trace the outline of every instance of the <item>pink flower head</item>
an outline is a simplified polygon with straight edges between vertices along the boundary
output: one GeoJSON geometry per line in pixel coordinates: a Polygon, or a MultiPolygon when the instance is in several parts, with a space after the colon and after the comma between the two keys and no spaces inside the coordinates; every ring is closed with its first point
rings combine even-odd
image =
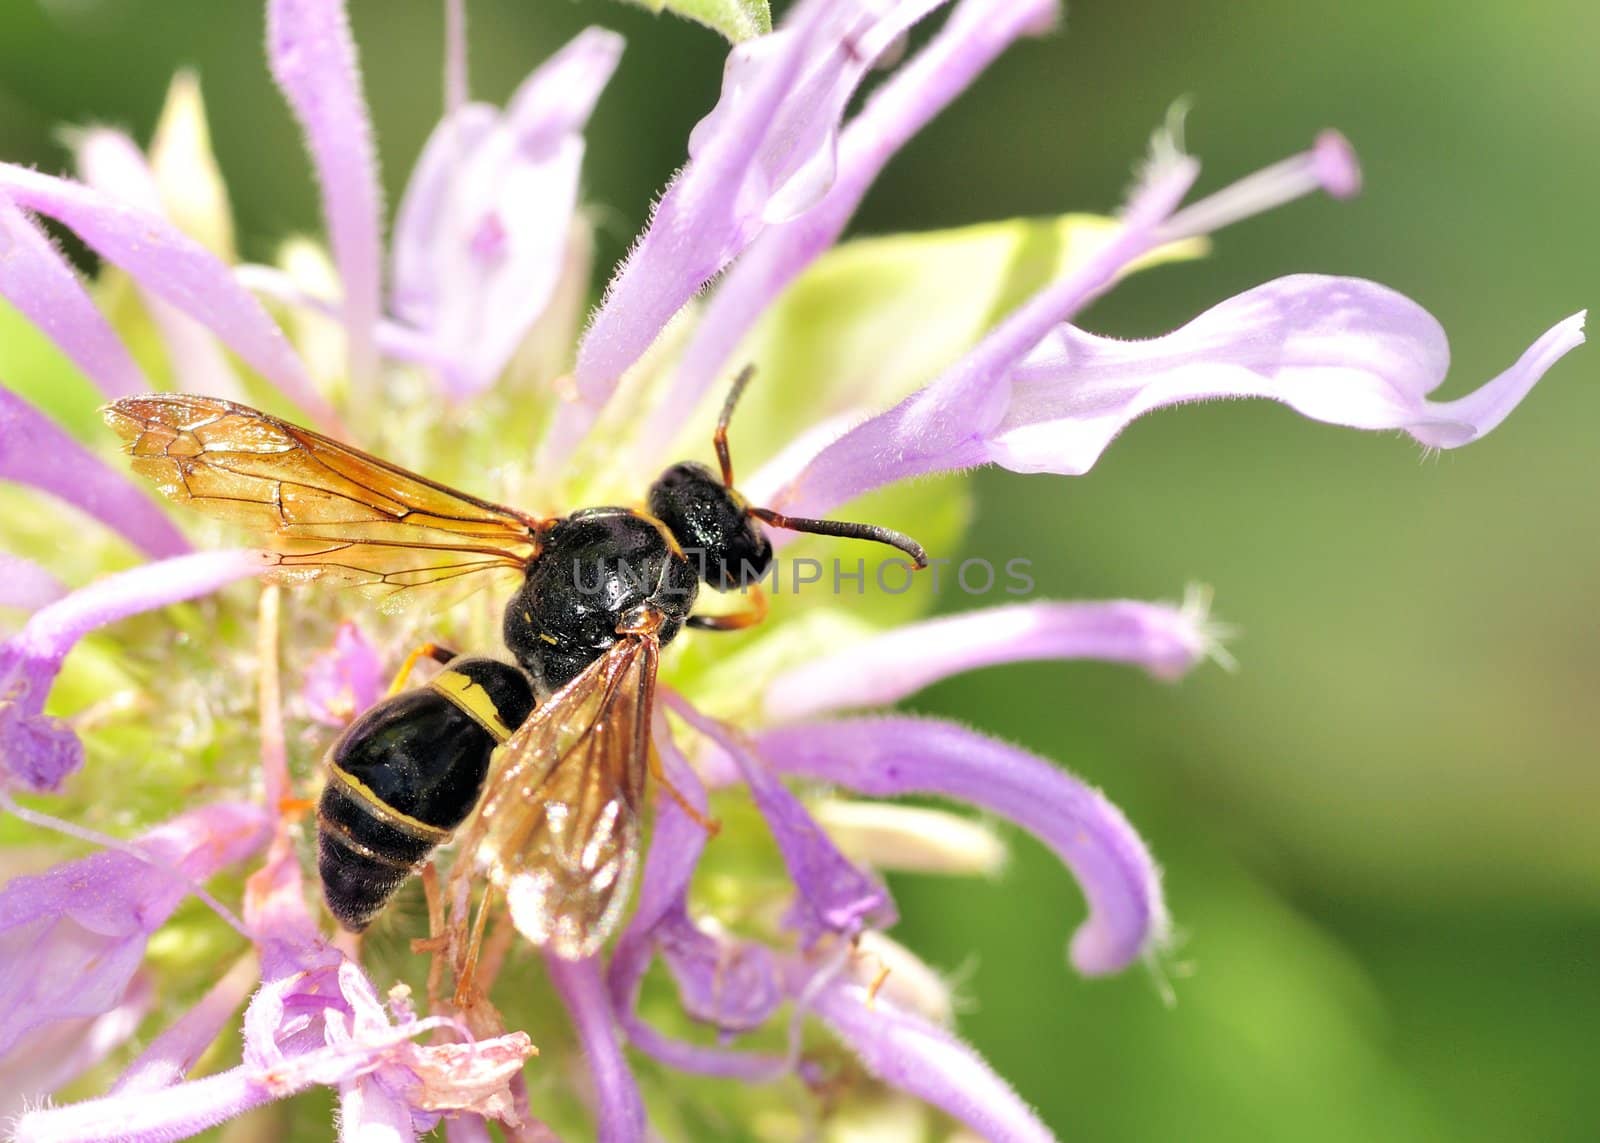
{"type": "MultiPolygon", "coordinates": [[[[161,329],[177,377],[203,377],[225,348],[330,434],[401,392],[390,378],[420,371],[469,416],[450,426],[453,448],[518,492],[564,474],[630,374],[647,361],[662,404],[630,451],[655,459],[790,285],[833,247],[892,155],[1017,40],[1055,26],[1055,0],[797,0],[778,27],[730,50],[721,90],[577,345],[573,377],[518,386],[518,402],[548,399],[538,462],[498,472],[497,405],[470,405],[522,370],[529,339],[557,306],[585,230],[578,197],[587,124],[622,52],[618,36],[591,28],[534,69],[503,110],[467,101],[462,4],[448,4],[449,103],[408,184],[385,252],[377,152],[346,7],[335,0],[268,0],[268,65],[303,132],[321,194],[334,283],[321,293],[280,269],[229,266],[167,216],[139,148],[114,132],[91,133],[77,147],[82,183],[0,164],[0,291],[109,396],[150,383],[34,216],[54,219],[131,278],[161,329]],[[347,391],[325,393],[256,293],[335,321],[347,391]],[[858,102],[867,73],[942,7],[940,26],[858,102]]],[[[988,1139],[1049,1139],[1029,1106],[946,1026],[948,1008],[863,981],[858,960],[899,918],[884,878],[812,809],[817,785],[868,798],[927,797],[978,809],[1039,839],[1078,884],[1088,915],[1060,925],[1078,973],[1108,975],[1160,954],[1171,928],[1152,850],[1107,796],[1048,760],[948,721],[879,711],[946,677],[1015,661],[1089,659],[1128,664],[1168,681],[1221,654],[1203,610],[1122,600],[1100,603],[1022,602],[880,630],[832,630],[827,652],[743,679],[749,727],[736,727],[666,664],[653,740],[676,800],[660,788],[635,910],[612,951],[545,961],[587,1068],[595,1137],[623,1143],[648,1137],[651,1114],[627,1049],[667,1068],[753,1083],[822,1076],[807,1026],[820,1022],[871,1077],[928,1103],[988,1139]],[[696,871],[721,859],[704,829],[709,787],[746,791],[784,886],[767,914],[725,925],[697,891],[696,871]],[[659,1023],[645,988],[657,957],[695,1039],[659,1023]]],[[[1453,401],[1432,398],[1449,367],[1444,331],[1419,304],[1366,279],[1299,274],[1261,284],[1148,341],[1115,341],[1075,325],[1086,306],[1147,257],[1312,192],[1347,198],[1362,180],[1344,137],[1324,131],[1305,149],[1185,206],[1200,165],[1163,134],[1125,206],[1087,251],[983,330],[903,400],[852,391],[795,427],[791,444],[740,485],[755,502],[817,516],[863,494],[924,475],[992,465],[1023,473],[1084,474],[1133,419],[1167,405],[1222,398],[1265,397],[1330,425],[1402,431],[1429,448],[1457,448],[1492,431],[1582,336],[1582,312],[1552,326],[1500,375],[1453,401]]],[[[295,805],[276,671],[276,594],[265,595],[255,648],[268,813],[226,802],[178,817],[137,844],[11,883],[0,895],[0,1054],[53,1034],[72,1065],[27,1081],[41,1092],[120,1037],[146,1002],[138,972],[146,941],[197,881],[274,841],[244,894],[249,951],[150,1043],[108,1095],[23,1115],[18,1139],[172,1139],[194,1134],[248,1109],[322,1085],[338,1093],[343,1138],[407,1139],[445,1123],[453,1138],[486,1138],[488,1122],[534,1134],[522,1072],[534,1045],[521,1030],[475,1038],[455,1012],[419,1016],[402,990],[383,998],[358,959],[326,939],[309,905],[285,812],[295,805]],[[185,1077],[242,1005],[245,1037],[239,1062],[196,1080],[185,1077]]],[[[0,389],[0,478],[28,485],[107,525],[153,561],[83,585],[33,553],[6,555],[0,604],[29,614],[0,650],[0,787],[54,792],[83,761],[74,727],[44,711],[63,660],[87,632],[258,574],[259,552],[194,553],[152,501],[30,405],[0,389]]],[[[377,701],[384,678],[372,645],[349,622],[305,668],[303,709],[339,726],[377,701]]]]}
{"type": "Polygon", "coordinates": [[[376,703],[383,694],[383,663],[378,653],[355,622],[346,621],[337,628],[332,645],[308,663],[305,670],[302,697],[312,717],[325,725],[342,727],[376,703]]]}

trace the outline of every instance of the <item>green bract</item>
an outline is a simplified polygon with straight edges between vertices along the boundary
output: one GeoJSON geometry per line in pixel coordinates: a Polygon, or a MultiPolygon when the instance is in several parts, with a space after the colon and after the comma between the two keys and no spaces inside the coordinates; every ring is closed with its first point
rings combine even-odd
{"type": "Polygon", "coordinates": [[[631,0],[640,6],[657,13],[667,11],[702,24],[720,33],[734,43],[771,31],[771,18],[769,4],[764,0],[631,0]]]}

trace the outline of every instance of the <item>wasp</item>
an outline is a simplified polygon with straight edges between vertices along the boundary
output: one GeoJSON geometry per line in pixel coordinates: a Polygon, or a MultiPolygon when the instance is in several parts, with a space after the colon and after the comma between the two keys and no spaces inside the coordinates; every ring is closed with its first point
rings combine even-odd
{"type": "Polygon", "coordinates": [[[474,497],[304,428],[239,404],[200,395],[158,394],[125,398],[103,409],[107,424],[122,437],[133,468],[171,499],[253,530],[269,544],[268,579],[353,586],[385,600],[476,585],[498,571],[522,576],[505,610],[501,638],[515,663],[425,646],[409,658],[387,697],[353,721],[328,749],[317,815],[318,863],[324,901],[341,926],[359,933],[470,815],[460,849],[505,897],[515,927],[534,943],[565,959],[592,956],[614,929],[632,888],[647,771],[666,784],[649,743],[659,652],[686,627],[731,631],[761,621],[767,605],[756,581],[747,611],[715,615],[692,612],[700,585],[728,593],[769,570],[774,550],[763,526],[886,543],[925,567],[926,552],[910,537],[872,525],[791,517],[751,505],[736,491],[728,443],[728,421],[752,373],[748,368],[734,381],[712,437],[721,474],[697,462],[674,463],[649,487],[644,509],[609,505],[543,518],[474,497]],[[444,665],[425,685],[403,690],[412,666],[425,655],[444,665]]]}

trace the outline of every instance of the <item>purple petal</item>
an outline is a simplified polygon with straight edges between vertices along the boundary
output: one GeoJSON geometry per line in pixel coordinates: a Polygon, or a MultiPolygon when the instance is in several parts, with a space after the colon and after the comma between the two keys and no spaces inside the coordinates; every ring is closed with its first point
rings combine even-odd
{"type": "Polygon", "coordinates": [[[86,186],[0,162],[0,191],[24,208],[52,218],[73,230],[93,250],[128,273],[141,287],[194,318],[322,424],[338,428],[337,416],[315,388],[281,331],[251,295],[234,280],[228,268],[200,243],[183,233],[164,218],[99,193],[86,186]]]}
{"type": "Polygon", "coordinates": [[[1202,611],[1134,601],[1104,603],[1034,603],[992,608],[918,623],[882,634],[813,660],[776,678],[766,694],[766,711],[774,719],[789,721],[834,710],[891,704],[945,677],[984,666],[1021,661],[1088,658],[1135,664],[1161,679],[1177,678],[1205,658],[1215,643],[1202,611]]]}
{"type": "Polygon", "coordinates": [[[817,992],[810,1007],[860,1059],[868,1073],[939,1108],[995,1143],[1032,1143],[1054,1140],[1053,1135],[1001,1077],[995,1074],[976,1052],[939,1026],[897,1008],[881,997],[869,998],[868,990],[856,983],[838,980],[817,992]]]}
{"type": "Polygon", "coordinates": [[[460,393],[480,392],[496,380],[552,297],[565,263],[564,255],[576,206],[584,142],[582,131],[621,54],[623,39],[600,29],[588,29],[533,73],[514,95],[503,118],[484,105],[468,105],[441,123],[427,144],[396,218],[393,306],[395,313],[431,337],[453,361],[448,376],[460,393]]]}
{"type": "Polygon", "coordinates": [[[64,352],[103,394],[112,399],[149,390],[151,386],[120,339],[92,301],[72,267],[44,235],[4,193],[0,191],[0,294],[64,352]]]}
{"type": "Polygon", "coordinates": [[[143,957],[147,938],[164,923],[188,891],[188,882],[200,882],[260,849],[269,834],[265,814],[258,805],[219,803],[184,814],[140,837],[138,846],[166,868],[125,852],[105,851],[56,867],[40,875],[15,878],[0,891],[0,961],[12,970],[0,978],[0,1054],[8,1051],[34,1029],[51,1022],[107,1012],[118,1004],[143,957]]]}
{"type": "Polygon", "coordinates": [[[1281,401],[1312,419],[1363,429],[1402,429],[1428,447],[1454,448],[1476,439],[1497,426],[1549,367],[1582,341],[1583,314],[1574,315],[1545,334],[1515,365],[1467,397],[1435,404],[1424,397],[1445,379],[1449,351],[1442,327],[1424,309],[1387,287],[1359,279],[1299,275],[1272,281],[1218,305],[1170,335],[1142,342],[1118,342],[1064,326],[1041,344],[1015,372],[1005,412],[987,434],[991,460],[1015,471],[1085,472],[1122,428],[1145,412],[1172,404],[1225,397],[1263,397],[1281,401]]]}
{"type": "Polygon", "coordinates": [[[571,1016],[594,1083],[600,1143],[637,1143],[644,1138],[646,1123],[643,1103],[635,1080],[621,1051],[613,1009],[595,957],[572,961],[553,955],[545,956],[546,969],[571,1016]]]}
{"type": "Polygon", "coordinates": [[[339,626],[332,645],[311,659],[306,668],[301,694],[313,719],[326,725],[342,727],[377,703],[384,691],[382,658],[353,621],[346,621],[339,626]]]}
{"type": "MultiPolygon", "coordinates": [[[[807,466],[768,502],[792,515],[821,515],[863,492],[906,477],[977,466],[989,459],[983,431],[1005,413],[1006,378],[1017,363],[1058,325],[1108,287],[1131,261],[1159,245],[1158,233],[1197,177],[1198,165],[1185,156],[1163,155],[1151,168],[1122,215],[1122,226],[1098,250],[1014,311],[959,362],[940,377],[893,408],[854,427],[820,450],[807,466]]],[[[766,486],[759,472],[752,484],[766,486]]]]}
{"type": "Polygon", "coordinates": [[[626,371],[683,305],[752,242],[766,226],[786,221],[812,209],[834,180],[837,130],[846,105],[870,65],[899,35],[944,0],[892,0],[876,13],[857,0],[811,0],[794,8],[780,30],[741,43],[730,52],[720,101],[691,136],[691,158],[658,201],[651,222],[615,274],[604,300],[580,346],[576,370],[577,400],[564,406],[545,444],[551,463],[566,459],[626,371]]]}
{"type": "Polygon", "coordinates": [[[337,1086],[391,1067],[399,1080],[418,1067],[428,1074],[445,1064],[462,1073],[460,1092],[442,1093],[425,1074],[415,1106],[427,1110],[439,1096],[464,1104],[480,1098],[483,1090],[507,1084],[533,1050],[530,1042],[520,1033],[474,1044],[446,1044],[418,1047],[410,1039],[448,1023],[431,1018],[398,1027],[360,1042],[337,1043],[287,1056],[267,1067],[249,1063],[219,1074],[159,1090],[118,1095],[29,1113],[17,1121],[15,1138],[33,1143],[92,1143],[112,1137],[129,1143],[158,1143],[191,1135],[268,1102],[288,1097],[318,1085],[337,1086]]]}
{"type": "Polygon", "coordinates": [[[201,1056],[217,1039],[251,992],[258,978],[258,965],[253,957],[244,957],[197,1003],[160,1033],[126,1070],[111,1089],[111,1095],[159,1090],[180,1082],[198,1062],[201,1056]]]}
{"type": "Polygon", "coordinates": [[[1011,820],[1043,841],[1073,870],[1088,902],[1090,915],[1071,940],[1073,965],[1086,976],[1117,972],[1166,939],[1168,923],[1156,864],[1123,815],[1095,790],[1043,759],[958,726],[935,720],[893,717],[806,724],[766,731],[759,739],[760,754],[777,770],[877,796],[932,794],[972,804],[1011,820]]]}
{"type": "Polygon", "coordinates": [[[449,301],[448,294],[434,278],[443,260],[446,217],[460,194],[459,165],[467,156],[479,153],[502,128],[498,109],[485,103],[470,103],[447,115],[435,128],[424,145],[396,211],[391,256],[391,311],[395,316],[423,330],[435,326],[440,308],[449,301]]]}
{"type": "Polygon", "coordinates": [[[795,219],[768,228],[730,270],[703,313],[680,362],[671,391],[651,419],[662,440],[671,440],[728,363],[729,357],[765,310],[799,273],[838,239],[866,192],[891,157],[958,95],[1018,36],[1043,32],[1057,14],[1056,0],[963,0],[928,46],[879,90],[840,135],[837,178],[816,206],[795,219]]]}
{"type": "Polygon", "coordinates": [[[381,263],[381,201],[376,154],[356,54],[343,0],[270,0],[267,12],[268,52],[272,73],[303,129],[321,189],[327,230],[340,276],[351,378],[360,384],[375,378],[377,365],[374,332],[380,315],[381,263]]]}
{"type": "Polygon", "coordinates": [[[133,568],[101,579],[37,611],[19,633],[0,646],[0,757],[10,775],[32,790],[53,790],[81,762],[82,748],[65,724],[41,714],[44,702],[67,653],[83,635],[116,620],[209,593],[232,582],[260,573],[269,565],[260,551],[230,550],[181,556],[133,568]]]}
{"type": "MultiPolygon", "coordinates": [[[[747,1027],[762,1022],[781,998],[774,966],[769,962],[751,974],[754,952],[729,953],[720,947],[708,957],[699,939],[716,940],[695,927],[687,914],[687,892],[692,874],[706,843],[706,831],[689,817],[673,798],[661,795],[658,804],[634,915],[616,946],[606,980],[619,1023],[634,1046],[673,1068],[760,1083],[786,1073],[790,1068],[784,1058],[705,1047],[667,1037],[643,1021],[637,1013],[640,985],[660,936],[676,933],[678,947],[701,955],[681,955],[669,962],[687,1006],[700,1017],[727,1026],[730,1021],[747,1027]],[[740,987],[729,991],[715,978],[715,969],[732,960],[740,960],[740,987]]],[[[704,786],[673,743],[664,720],[658,717],[655,739],[667,779],[701,813],[708,811],[704,786]]]]}
{"type": "Polygon", "coordinates": [[[48,417],[8,389],[0,385],[0,478],[31,486],[59,498],[106,524],[152,557],[168,556],[188,551],[189,545],[158,505],[139,487],[80,445],[48,417]]]}
{"type": "MultiPolygon", "coordinates": [[[[691,878],[707,842],[706,831],[690,817],[675,800],[663,794],[659,801],[632,919],[618,943],[618,952],[648,937],[656,926],[686,901],[691,878]]],[[[702,782],[674,743],[664,719],[657,715],[654,738],[666,778],[699,813],[708,813],[707,796],[702,782]]]]}
{"type": "Polygon", "coordinates": [[[20,1143],[95,1143],[114,1138],[123,1143],[160,1143],[188,1137],[277,1098],[304,1088],[305,1084],[273,1091],[242,1068],[236,1068],[170,1089],[103,1098],[31,1111],[15,1121],[13,1138],[20,1143]]]}
{"type": "Polygon", "coordinates": [[[340,1085],[338,1125],[340,1143],[397,1143],[401,1140],[415,1140],[411,1109],[404,1100],[396,1098],[386,1091],[380,1081],[371,1076],[363,1076],[340,1085]]]}
{"type": "MultiPolygon", "coordinates": [[[[214,337],[200,324],[138,284],[142,302],[161,335],[177,387],[183,391],[240,399],[245,396],[232,367],[214,337]]],[[[78,173],[87,186],[107,196],[121,199],[139,209],[166,216],[158,182],[139,147],[123,132],[96,126],[75,135],[73,149],[78,173]]]]}
{"type": "Polygon", "coordinates": [[[56,578],[43,568],[26,559],[0,552],[0,606],[24,609],[31,611],[59,599],[67,590],[56,578]]]}
{"type": "MultiPolygon", "coordinates": [[[[1142,342],[1116,342],[1065,325],[1050,333],[1014,371],[991,386],[995,407],[967,428],[961,464],[992,462],[1020,472],[1084,473],[1125,426],[1152,409],[1204,399],[1258,397],[1280,401],[1311,419],[1362,429],[1401,429],[1429,448],[1453,448],[1472,442],[1496,427],[1555,362],[1583,341],[1583,312],[1572,316],[1545,333],[1513,366],[1466,397],[1440,403],[1425,399],[1444,379],[1448,363],[1448,345],[1438,321],[1413,302],[1386,287],[1360,279],[1299,275],[1267,283],[1218,305],[1170,335],[1142,342]]],[[[835,487],[824,495],[852,495],[909,473],[901,463],[863,463],[862,448],[876,445],[880,458],[904,436],[904,422],[897,428],[884,424],[826,449],[808,471],[821,475],[829,454],[850,453],[855,488],[835,487]]],[[[926,447],[911,445],[918,457],[909,467],[920,473],[944,467],[926,447]]]]}
{"type": "Polygon", "coordinates": [[[659,950],[677,982],[684,1009],[692,1019],[716,1026],[722,1032],[743,1032],[763,1025],[783,1001],[775,963],[771,951],[753,942],[734,940],[712,934],[693,922],[685,912],[667,916],[654,932],[659,950]]]}
{"type": "Polygon", "coordinates": [[[735,762],[769,828],[797,889],[797,899],[785,923],[798,927],[803,945],[810,946],[828,932],[851,936],[867,928],[889,928],[896,920],[895,906],[883,886],[867,872],[848,860],[811,816],[801,801],[785,787],[764,759],[751,752],[727,729],[672,697],[674,709],[721,748],[735,762]]]}
{"type": "Polygon", "coordinates": [[[9,1122],[28,1107],[42,1105],[46,1097],[98,1065],[137,1034],[141,1022],[151,1009],[154,991],[146,972],[136,974],[118,1005],[101,1015],[57,1022],[32,1033],[24,1044],[0,1060],[0,1119],[9,1122]]]}
{"type": "MultiPolygon", "coordinates": [[[[258,941],[264,981],[244,1014],[244,1064],[222,1074],[169,1087],[119,1092],[103,1099],[32,1113],[18,1123],[18,1138],[60,1140],[99,1139],[162,1140],[184,1137],[266,1102],[318,1085],[345,1087],[370,1075],[378,1081],[382,1120],[391,1127],[396,1100],[431,1124],[437,1112],[463,1110],[503,1118],[514,1115],[510,1085],[534,1050],[526,1035],[517,1033],[482,1042],[414,1044],[415,1036],[447,1029],[464,1036],[460,1023],[445,1018],[409,1019],[395,1027],[363,972],[321,939],[307,909],[296,854],[287,834],[279,831],[265,867],[249,878],[244,909],[258,941]]],[[[380,1113],[371,1102],[363,1110],[380,1113]]]]}

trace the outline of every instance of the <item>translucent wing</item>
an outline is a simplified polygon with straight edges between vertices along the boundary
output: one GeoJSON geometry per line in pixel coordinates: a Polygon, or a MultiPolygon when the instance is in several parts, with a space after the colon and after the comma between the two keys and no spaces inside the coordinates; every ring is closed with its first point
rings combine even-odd
{"type": "Polygon", "coordinates": [[[463,847],[505,894],[514,926],[530,941],[570,960],[593,955],[613,930],[627,901],[636,864],[641,803],[649,749],[649,729],[660,642],[652,633],[624,636],[601,658],[537,709],[501,750],[463,847]]]}
{"type": "Polygon", "coordinates": [[[465,593],[482,585],[482,572],[522,568],[539,551],[538,518],[456,491],[302,427],[225,400],[191,395],[162,394],[125,398],[102,410],[108,424],[123,438],[134,470],[152,480],[165,495],[219,518],[237,522],[266,537],[277,554],[280,581],[318,580],[358,586],[387,600],[429,585],[452,582],[465,593]]]}

